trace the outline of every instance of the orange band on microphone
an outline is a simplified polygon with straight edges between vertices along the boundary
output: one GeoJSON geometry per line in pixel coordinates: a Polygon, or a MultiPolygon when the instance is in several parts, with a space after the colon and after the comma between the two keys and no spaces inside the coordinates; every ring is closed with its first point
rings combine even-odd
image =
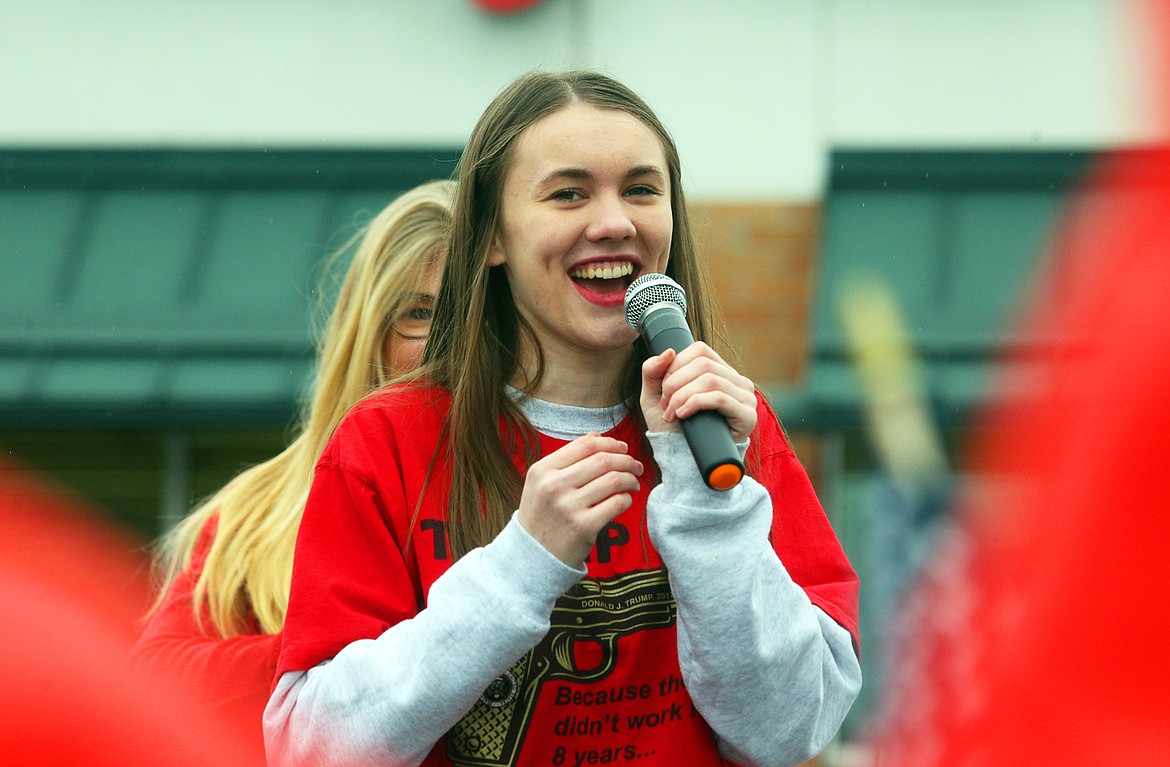
{"type": "Polygon", "coordinates": [[[743,471],[737,466],[733,464],[723,464],[713,469],[708,476],[708,484],[713,488],[717,490],[726,490],[731,488],[738,484],[743,476],[743,471]]]}

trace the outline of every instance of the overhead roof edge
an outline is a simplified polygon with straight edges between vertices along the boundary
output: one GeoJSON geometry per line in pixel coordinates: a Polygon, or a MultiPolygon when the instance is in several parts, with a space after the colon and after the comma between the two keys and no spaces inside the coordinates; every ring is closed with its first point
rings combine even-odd
{"type": "Polygon", "coordinates": [[[407,186],[432,178],[451,177],[461,150],[439,146],[406,149],[288,148],[271,149],[91,148],[54,149],[38,148],[0,148],[0,189],[100,188],[105,189],[124,188],[141,189],[193,185],[205,188],[251,189],[275,186],[304,189],[335,189],[356,190],[386,187],[388,179],[412,179],[407,186]]]}

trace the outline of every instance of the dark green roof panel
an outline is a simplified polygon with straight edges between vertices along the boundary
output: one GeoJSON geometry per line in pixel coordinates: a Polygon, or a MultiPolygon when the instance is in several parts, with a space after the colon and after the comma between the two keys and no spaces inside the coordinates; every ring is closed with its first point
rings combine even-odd
{"type": "Polygon", "coordinates": [[[458,150],[439,151],[0,151],[0,278],[11,297],[0,305],[0,424],[54,427],[86,425],[169,427],[190,424],[286,424],[307,384],[313,356],[310,315],[322,307],[323,261],[397,194],[422,181],[450,176],[458,150]]]}
{"type": "Polygon", "coordinates": [[[811,358],[807,381],[800,390],[776,393],[792,424],[816,428],[859,424],[861,391],[850,361],[838,310],[844,287],[853,279],[877,279],[892,291],[903,315],[911,342],[923,363],[926,390],[942,422],[961,423],[988,394],[994,377],[993,360],[1003,348],[1026,347],[1032,340],[1014,335],[1013,321],[1059,227],[1064,205],[1090,166],[1093,156],[1087,152],[910,151],[842,151],[833,154],[831,176],[823,213],[820,265],[813,308],[811,358]]]}

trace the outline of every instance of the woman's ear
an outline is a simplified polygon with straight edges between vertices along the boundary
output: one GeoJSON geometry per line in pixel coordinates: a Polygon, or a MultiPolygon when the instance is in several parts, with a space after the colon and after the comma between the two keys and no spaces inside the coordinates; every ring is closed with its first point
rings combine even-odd
{"type": "Polygon", "coordinates": [[[498,232],[492,237],[492,242],[489,248],[487,258],[488,265],[493,267],[501,265],[506,262],[505,252],[500,240],[500,236],[498,232]]]}

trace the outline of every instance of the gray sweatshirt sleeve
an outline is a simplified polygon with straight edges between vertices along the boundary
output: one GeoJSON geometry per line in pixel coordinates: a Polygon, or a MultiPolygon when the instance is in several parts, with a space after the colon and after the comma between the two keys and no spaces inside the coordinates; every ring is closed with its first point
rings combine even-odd
{"type": "Polygon", "coordinates": [[[346,646],[332,659],[306,671],[286,672],[278,681],[263,715],[268,763],[274,767],[298,765],[418,765],[438,741],[471,707],[485,689],[547,634],[554,601],[585,574],[561,563],[529,535],[514,518],[493,542],[464,556],[431,586],[427,607],[414,618],[393,626],[376,639],[358,640],[346,646]]]}
{"type": "Polygon", "coordinates": [[[663,480],[650,494],[647,512],[650,536],[667,567],[671,587],[677,603],[678,647],[682,673],[693,702],[717,734],[722,755],[742,765],[795,765],[818,754],[836,732],[860,690],[861,672],[849,632],[812,604],[800,586],[793,581],[768,541],[773,511],[768,491],[749,477],[727,492],[712,491],[703,484],[681,432],[648,434],[663,480]]]}

